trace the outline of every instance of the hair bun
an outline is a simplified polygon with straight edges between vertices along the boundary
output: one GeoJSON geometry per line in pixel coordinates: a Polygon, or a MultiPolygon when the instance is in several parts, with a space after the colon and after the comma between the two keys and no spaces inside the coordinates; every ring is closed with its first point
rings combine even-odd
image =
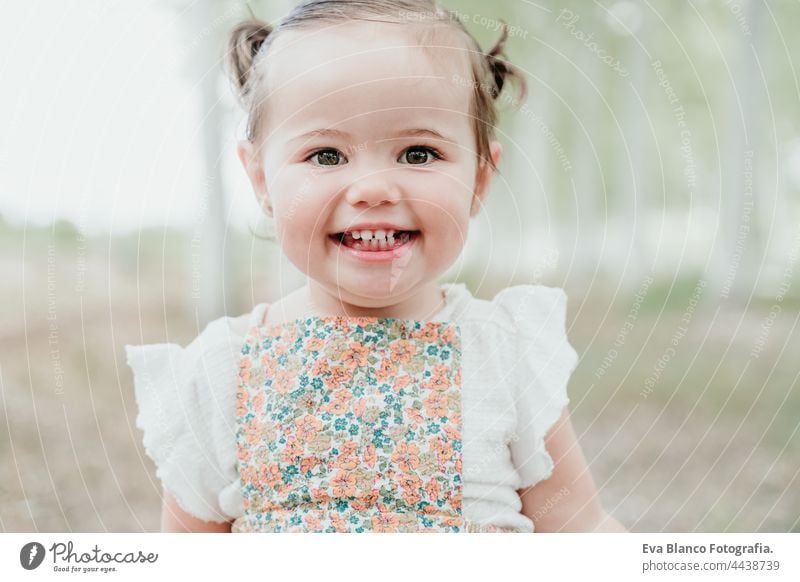
{"type": "Polygon", "coordinates": [[[501,36],[495,44],[485,55],[490,71],[494,81],[494,86],[491,92],[492,99],[497,99],[504,87],[507,79],[512,80],[518,87],[519,94],[518,99],[524,102],[527,92],[527,88],[520,70],[505,59],[505,44],[508,38],[508,26],[506,22],[501,20],[502,26],[501,36]]]}
{"type": "Polygon", "coordinates": [[[256,19],[250,19],[239,24],[229,33],[228,55],[231,77],[243,99],[249,94],[249,82],[254,61],[259,50],[274,28],[267,23],[256,19]]]}
{"type": "Polygon", "coordinates": [[[508,35],[508,31],[507,24],[502,20],[501,37],[489,51],[486,55],[490,70],[494,80],[495,88],[492,92],[492,96],[495,100],[501,92],[505,83],[505,78],[509,71],[508,64],[500,57],[504,55],[504,50],[508,35]]]}

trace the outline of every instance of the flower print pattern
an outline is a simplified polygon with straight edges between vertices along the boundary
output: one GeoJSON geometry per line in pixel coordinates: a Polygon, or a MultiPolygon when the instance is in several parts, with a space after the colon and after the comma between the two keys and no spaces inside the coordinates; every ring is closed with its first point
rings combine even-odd
{"type": "Polygon", "coordinates": [[[496,532],[515,530],[471,522],[462,516],[460,335],[456,323],[361,317],[319,316],[271,326],[254,327],[248,334],[242,347],[236,404],[238,460],[245,514],[233,523],[233,532],[496,532]]]}

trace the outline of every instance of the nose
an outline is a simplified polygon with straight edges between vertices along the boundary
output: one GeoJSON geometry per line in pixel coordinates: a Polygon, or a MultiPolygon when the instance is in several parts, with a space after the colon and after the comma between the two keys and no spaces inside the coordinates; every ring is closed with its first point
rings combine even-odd
{"type": "Polygon", "coordinates": [[[396,204],[401,197],[399,185],[392,179],[391,171],[384,170],[363,174],[354,180],[347,188],[345,199],[354,207],[368,207],[377,206],[385,203],[396,204]]]}

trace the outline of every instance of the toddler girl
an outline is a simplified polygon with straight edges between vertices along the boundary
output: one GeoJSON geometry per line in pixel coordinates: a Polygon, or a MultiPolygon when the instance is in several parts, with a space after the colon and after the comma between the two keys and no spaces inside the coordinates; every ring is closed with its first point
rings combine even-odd
{"type": "Polygon", "coordinates": [[[568,419],[566,385],[578,358],[565,337],[566,295],[559,289],[527,285],[506,288],[491,301],[475,299],[463,284],[438,284],[437,279],[462,252],[471,216],[479,212],[502,151],[494,136],[495,102],[509,79],[526,88],[517,70],[500,56],[507,34],[486,54],[453,15],[427,0],[315,0],[301,4],[274,28],[254,19],[235,27],[230,38],[230,70],[248,111],[248,133],[238,152],[264,212],[273,219],[280,249],[308,278],[307,284],[270,305],[261,302],[250,314],[214,320],[185,348],[173,344],[127,347],[147,453],[155,461],[164,489],[162,529],[200,531],[335,532],[513,532],[621,529],[603,510],[568,419]]]}

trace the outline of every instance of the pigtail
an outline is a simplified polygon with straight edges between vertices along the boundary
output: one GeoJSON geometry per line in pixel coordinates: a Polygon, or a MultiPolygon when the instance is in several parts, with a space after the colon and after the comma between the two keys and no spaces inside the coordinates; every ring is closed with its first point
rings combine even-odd
{"type": "Polygon", "coordinates": [[[527,94],[527,84],[520,70],[505,59],[505,46],[508,36],[508,24],[504,21],[500,21],[502,25],[501,37],[495,44],[485,55],[489,70],[493,80],[493,84],[490,89],[490,95],[495,101],[499,96],[509,80],[513,82],[517,87],[519,92],[518,99],[520,103],[525,101],[527,94]]]}
{"type": "Polygon", "coordinates": [[[253,65],[260,48],[273,30],[272,26],[255,18],[239,23],[229,34],[228,41],[228,61],[231,78],[241,98],[246,99],[250,92],[250,82],[252,75],[253,65]]]}

